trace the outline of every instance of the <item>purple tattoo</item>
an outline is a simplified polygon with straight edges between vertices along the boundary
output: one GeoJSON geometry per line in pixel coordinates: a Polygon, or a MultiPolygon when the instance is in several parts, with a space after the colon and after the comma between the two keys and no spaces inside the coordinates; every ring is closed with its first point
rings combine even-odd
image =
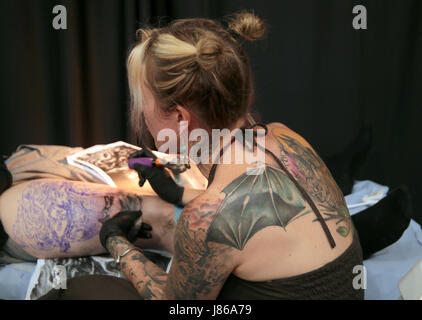
{"type": "Polygon", "coordinates": [[[22,248],[31,248],[46,251],[59,248],[61,252],[69,252],[72,243],[82,242],[98,236],[102,225],[109,217],[114,198],[118,196],[122,211],[128,207],[134,210],[140,210],[141,198],[123,195],[117,193],[112,195],[94,191],[90,187],[72,182],[45,182],[37,181],[28,185],[23,192],[19,203],[17,217],[12,229],[16,240],[22,248]]]}

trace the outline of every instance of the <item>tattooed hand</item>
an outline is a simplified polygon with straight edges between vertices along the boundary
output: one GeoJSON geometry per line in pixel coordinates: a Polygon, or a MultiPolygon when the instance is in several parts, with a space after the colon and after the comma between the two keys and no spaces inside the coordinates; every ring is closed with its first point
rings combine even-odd
{"type": "Polygon", "coordinates": [[[116,215],[110,219],[105,222],[101,229],[99,234],[101,243],[106,250],[107,250],[106,244],[109,237],[116,236],[120,236],[126,238],[131,242],[134,242],[138,237],[143,238],[151,238],[152,227],[145,223],[141,223],[140,227],[136,226],[138,219],[140,219],[142,215],[142,211],[124,211],[120,212],[116,215]]]}

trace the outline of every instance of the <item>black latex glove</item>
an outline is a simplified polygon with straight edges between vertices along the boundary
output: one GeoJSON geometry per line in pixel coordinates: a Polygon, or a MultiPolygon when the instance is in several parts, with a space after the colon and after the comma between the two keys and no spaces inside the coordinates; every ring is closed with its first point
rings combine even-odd
{"type": "MultiPolygon", "coordinates": [[[[153,190],[164,200],[170,203],[177,205],[182,205],[182,199],[184,188],[178,185],[172,178],[164,168],[160,167],[147,167],[140,164],[134,164],[133,169],[137,171],[139,178],[139,185],[142,187],[147,179],[148,180],[153,190]]],[[[129,158],[149,157],[155,159],[157,158],[151,151],[144,147],[143,149],[132,154],[129,158]]]]}
{"type": "Polygon", "coordinates": [[[142,223],[138,231],[135,227],[135,223],[142,215],[142,211],[122,211],[117,214],[105,222],[102,227],[99,235],[102,246],[107,250],[106,246],[106,242],[109,237],[114,236],[120,236],[129,240],[127,241],[134,242],[138,238],[144,238],[148,239],[152,237],[151,233],[152,227],[148,224],[142,223]]]}

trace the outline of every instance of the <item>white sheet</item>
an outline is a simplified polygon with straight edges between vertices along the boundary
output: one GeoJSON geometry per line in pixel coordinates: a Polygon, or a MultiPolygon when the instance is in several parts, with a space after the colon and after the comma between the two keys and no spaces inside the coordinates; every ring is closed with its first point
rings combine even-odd
{"type": "MultiPolygon", "coordinates": [[[[420,225],[412,220],[409,226],[402,236],[397,242],[373,255],[368,259],[364,261],[367,275],[367,288],[365,292],[365,300],[386,300],[397,299],[401,296],[398,285],[400,280],[422,257],[422,230],[420,225]]],[[[372,205],[371,201],[371,196],[379,200],[385,196],[389,188],[368,180],[366,181],[356,181],[353,188],[352,194],[345,197],[347,205],[353,208],[349,210],[352,215],[357,213],[372,205]]]]}

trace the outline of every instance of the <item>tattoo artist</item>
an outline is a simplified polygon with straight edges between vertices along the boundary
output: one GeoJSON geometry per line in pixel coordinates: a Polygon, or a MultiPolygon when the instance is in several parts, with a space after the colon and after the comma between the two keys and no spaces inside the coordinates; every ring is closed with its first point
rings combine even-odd
{"type": "MultiPolygon", "coordinates": [[[[105,222],[100,232],[101,243],[109,251],[143,299],[364,299],[364,291],[353,287],[353,267],[363,264],[361,246],[342,193],[325,165],[309,143],[301,136],[282,123],[274,122],[265,126],[265,148],[264,174],[247,175],[248,164],[235,162],[233,149],[230,164],[213,165],[214,155],[225,153],[225,147],[212,153],[208,162],[199,163],[198,167],[209,183],[207,191],[186,190],[180,187],[160,168],[135,165],[134,169],[138,171],[141,185],[147,180],[158,195],[165,200],[179,206],[185,205],[175,230],[172,264],[168,274],[147,258],[132,243],[137,236],[146,237],[153,231],[150,226],[141,224],[140,231],[135,230],[143,213],[122,212],[105,222]]],[[[133,48],[128,59],[128,74],[132,103],[131,115],[132,129],[139,134],[142,116],[158,148],[165,143],[158,138],[162,129],[169,129],[178,132],[182,120],[188,123],[188,130],[203,129],[211,136],[212,129],[234,129],[246,128],[254,92],[250,63],[241,43],[241,39],[258,40],[265,34],[265,23],[253,13],[243,12],[232,16],[227,26],[214,20],[198,18],[174,21],[165,27],[141,30],[143,40],[133,48]]],[[[243,143],[232,139],[233,147],[252,153],[243,143]]],[[[143,149],[133,157],[154,157],[147,149],[143,149]]]]}

